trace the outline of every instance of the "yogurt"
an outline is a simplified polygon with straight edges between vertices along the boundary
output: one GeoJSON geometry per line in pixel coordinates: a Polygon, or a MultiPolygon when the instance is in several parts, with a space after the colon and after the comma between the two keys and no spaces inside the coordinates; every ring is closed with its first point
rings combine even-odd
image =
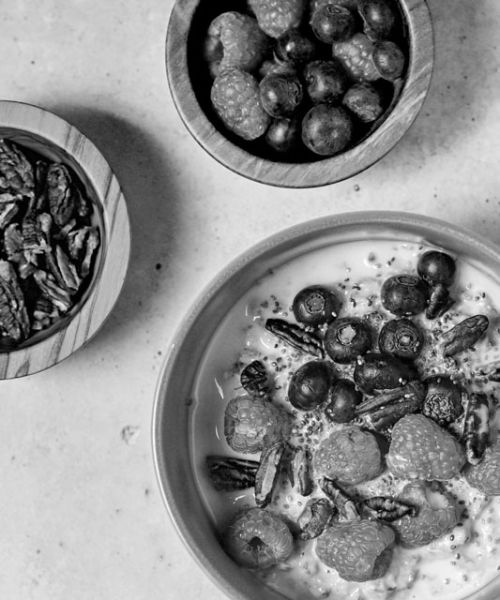
{"type": "MultiPolygon", "coordinates": [[[[265,329],[266,318],[281,318],[295,322],[289,306],[297,292],[306,286],[318,284],[333,290],[342,300],[341,316],[357,316],[366,318],[377,332],[387,320],[395,318],[381,306],[380,291],[384,280],[395,274],[415,273],[419,254],[432,248],[424,242],[400,239],[395,234],[393,239],[346,241],[306,253],[283,264],[265,275],[240,298],[221,324],[207,349],[193,388],[194,407],[191,425],[191,456],[201,495],[215,527],[220,530],[243,508],[254,506],[253,489],[237,492],[218,492],[212,486],[205,467],[207,455],[224,455],[259,460],[255,455],[238,455],[228,445],[224,437],[224,410],[230,399],[244,393],[238,378],[243,366],[256,359],[264,363],[274,382],[273,402],[284,407],[293,416],[295,441],[307,440],[311,448],[336,426],[313,414],[293,410],[286,398],[287,383],[298,366],[314,358],[286,345],[265,329]]],[[[322,598],[337,600],[421,600],[435,597],[441,600],[461,600],[491,582],[500,570],[500,497],[487,497],[471,487],[461,477],[446,483],[446,487],[456,498],[463,515],[455,529],[427,546],[409,550],[396,545],[391,565],[385,577],[363,583],[346,582],[319,560],[314,551],[315,541],[295,542],[295,552],[282,564],[257,574],[265,583],[291,600],[312,600],[322,598]]],[[[487,383],[480,370],[500,359],[498,319],[500,280],[477,263],[464,256],[458,256],[455,282],[449,291],[456,302],[442,318],[431,321],[420,315],[414,318],[426,333],[425,349],[416,362],[421,373],[459,375],[466,389],[486,392],[494,408],[496,404],[494,384],[487,383]],[[438,350],[440,334],[464,318],[482,313],[490,318],[489,332],[475,347],[453,358],[443,359],[438,350]]],[[[268,508],[295,522],[309,498],[303,497],[285,481],[281,481],[268,508]]],[[[376,495],[395,494],[408,482],[394,479],[386,471],[380,478],[356,487],[366,493],[376,495]]],[[[495,410],[492,420],[492,435],[496,437],[500,424],[500,411],[495,410]]],[[[352,365],[334,365],[340,376],[352,376],[352,365]]],[[[311,497],[323,495],[317,488],[311,497]]]]}

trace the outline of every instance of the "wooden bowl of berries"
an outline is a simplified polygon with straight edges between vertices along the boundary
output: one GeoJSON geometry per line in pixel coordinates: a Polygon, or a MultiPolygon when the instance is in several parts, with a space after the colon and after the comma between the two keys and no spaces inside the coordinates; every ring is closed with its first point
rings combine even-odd
{"type": "Polygon", "coordinates": [[[0,233],[2,242],[0,261],[0,379],[16,378],[43,370],[63,360],[88,341],[102,324],[116,302],[125,278],[130,250],[129,221],[124,197],[118,183],[107,162],[97,149],[81,132],[59,117],[39,107],[13,101],[0,101],[0,233]]]}
{"type": "Polygon", "coordinates": [[[206,0],[177,0],[171,13],[166,44],[166,61],[169,84],[176,107],[187,128],[199,144],[217,160],[234,171],[259,182],[286,187],[313,187],[332,183],[348,178],[370,166],[392,149],[414,121],[423,103],[430,84],[433,64],[433,35],[430,14],[425,0],[238,0],[213,3],[206,0]]]}

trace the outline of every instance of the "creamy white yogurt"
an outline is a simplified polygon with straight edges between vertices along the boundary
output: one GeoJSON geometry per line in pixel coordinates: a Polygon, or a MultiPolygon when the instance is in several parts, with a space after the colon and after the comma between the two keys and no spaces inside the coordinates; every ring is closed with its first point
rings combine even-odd
{"type": "MultiPolygon", "coordinates": [[[[396,234],[393,239],[361,240],[342,243],[307,253],[284,264],[261,279],[237,302],[217,331],[205,356],[192,392],[195,402],[191,433],[192,457],[201,495],[215,526],[220,529],[242,508],[254,505],[253,491],[228,493],[214,491],[205,469],[205,456],[216,454],[242,457],[231,450],[224,438],[224,410],[230,398],[243,393],[239,380],[239,374],[244,365],[255,359],[262,360],[273,374],[276,388],[272,402],[285,406],[294,416],[297,424],[296,441],[307,430],[307,439],[318,442],[334,427],[323,419],[292,410],[285,397],[288,380],[297,367],[313,358],[280,342],[263,327],[268,317],[294,320],[289,306],[297,292],[308,285],[320,284],[336,291],[343,303],[340,316],[363,316],[369,313],[375,329],[393,317],[381,307],[379,291],[384,280],[391,275],[416,272],[417,256],[430,247],[422,243],[397,239],[396,234]]],[[[314,551],[315,541],[296,542],[296,550],[284,564],[258,574],[267,584],[293,600],[328,598],[336,600],[426,600],[434,597],[443,600],[461,600],[481,588],[496,577],[500,568],[500,498],[487,498],[460,478],[448,483],[449,488],[470,514],[451,532],[425,547],[409,550],[396,546],[390,569],[383,578],[360,584],[345,581],[318,560],[314,551]]],[[[427,332],[425,349],[419,361],[419,368],[427,374],[459,372],[467,388],[488,392],[494,404],[494,388],[476,376],[479,367],[500,359],[497,309],[500,304],[500,280],[464,256],[458,256],[456,281],[450,291],[457,302],[443,319],[428,321],[422,316],[415,318],[427,332]],[[459,361],[442,358],[439,351],[439,334],[464,318],[476,314],[485,314],[491,319],[488,335],[472,350],[461,353],[459,361]]],[[[283,481],[269,508],[295,521],[307,501],[283,481]]],[[[406,482],[396,481],[386,473],[376,480],[356,487],[374,495],[396,493],[406,482]]],[[[492,420],[495,436],[500,422],[500,410],[492,420]]],[[[336,368],[340,375],[352,373],[352,366],[336,368]]],[[[258,460],[258,454],[243,456],[258,460]]]]}

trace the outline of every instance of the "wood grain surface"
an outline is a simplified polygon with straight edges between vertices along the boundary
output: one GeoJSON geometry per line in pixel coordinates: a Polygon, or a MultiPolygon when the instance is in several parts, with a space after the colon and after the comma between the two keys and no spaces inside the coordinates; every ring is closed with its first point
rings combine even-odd
{"type": "Polygon", "coordinates": [[[95,334],[110,312],[118,297],[125,279],[130,253],[130,226],[125,200],[117,180],[103,156],[90,140],[74,127],[59,117],[41,108],[17,102],[0,101],[0,136],[26,146],[52,160],[58,160],[65,163],[78,174],[96,208],[96,218],[101,234],[101,245],[95,263],[92,282],[79,303],[73,307],[68,316],[48,329],[33,336],[17,349],[7,352],[0,352],[0,379],[14,378],[31,374],[47,368],[61,361],[83,345],[95,334]]]}
{"type": "Polygon", "coordinates": [[[391,112],[383,122],[370,136],[353,148],[339,155],[310,163],[287,163],[268,160],[253,155],[228,140],[209,120],[198,102],[188,71],[188,36],[194,13],[201,2],[211,0],[177,0],[171,13],[166,40],[166,63],[168,80],[175,105],[185,125],[197,142],[218,161],[232,170],[253,180],[272,185],[286,187],[315,187],[340,181],[359,173],[373,164],[391,150],[403,136],[416,117],[423,103],[430,84],[434,60],[433,29],[429,10],[425,0],[398,0],[407,25],[409,38],[409,62],[405,84],[391,112]]]}

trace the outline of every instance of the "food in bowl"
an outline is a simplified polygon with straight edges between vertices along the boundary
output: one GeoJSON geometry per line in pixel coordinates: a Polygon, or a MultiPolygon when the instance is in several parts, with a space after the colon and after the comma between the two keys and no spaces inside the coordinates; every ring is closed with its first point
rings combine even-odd
{"type": "Polygon", "coordinates": [[[314,250],[284,262],[264,275],[239,299],[219,327],[204,355],[193,390],[194,407],[190,431],[193,463],[201,496],[227,553],[243,568],[248,568],[267,585],[291,599],[338,598],[406,600],[433,597],[458,600],[480,589],[497,576],[500,511],[500,487],[497,401],[495,395],[500,369],[497,295],[500,283],[498,277],[470,258],[395,234],[384,239],[344,241],[314,250]]]}
{"type": "Polygon", "coordinates": [[[53,326],[65,318],[86,292],[92,279],[96,256],[100,245],[100,234],[95,207],[86,193],[85,188],[71,168],[59,162],[55,162],[11,140],[0,138],[0,232],[2,243],[2,255],[0,261],[0,350],[10,350],[28,342],[32,336],[53,326]]]}
{"type": "Polygon", "coordinates": [[[225,132],[260,154],[270,154],[280,160],[305,162],[341,153],[355,146],[373,132],[387,116],[403,88],[409,53],[409,46],[403,17],[397,0],[329,0],[322,2],[304,0],[268,1],[251,0],[213,17],[206,30],[203,52],[205,63],[202,67],[208,74],[211,110],[225,132]]]}

